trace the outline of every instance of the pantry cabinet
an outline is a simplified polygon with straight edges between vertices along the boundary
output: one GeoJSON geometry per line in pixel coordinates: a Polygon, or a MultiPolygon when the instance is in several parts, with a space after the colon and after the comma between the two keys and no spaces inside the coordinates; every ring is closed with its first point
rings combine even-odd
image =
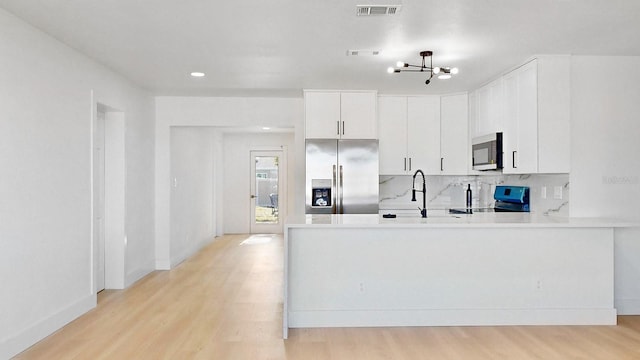
{"type": "Polygon", "coordinates": [[[376,91],[333,91],[305,90],[304,95],[305,125],[305,138],[322,139],[378,139],[376,107],[376,91]]]}

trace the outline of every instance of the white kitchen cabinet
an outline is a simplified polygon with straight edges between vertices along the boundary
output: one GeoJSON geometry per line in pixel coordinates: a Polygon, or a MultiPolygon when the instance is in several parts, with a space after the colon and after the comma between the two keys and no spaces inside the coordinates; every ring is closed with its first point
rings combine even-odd
{"type": "Polygon", "coordinates": [[[380,135],[379,144],[380,175],[395,175],[412,174],[420,168],[425,174],[440,174],[440,101],[438,96],[382,96],[378,98],[379,130],[380,135]]]}
{"type": "Polygon", "coordinates": [[[379,170],[381,175],[391,175],[406,174],[408,171],[407,146],[407,98],[403,96],[381,96],[378,98],[379,134],[379,170]]]}
{"type": "Polygon", "coordinates": [[[440,174],[440,96],[412,96],[407,98],[407,149],[408,147],[407,155],[409,159],[409,170],[412,175],[417,169],[421,169],[426,175],[435,175],[440,174]]]}
{"type": "Polygon", "coordinates": [[[569,56],[539,56],[537,60],[538,66],[538,86],[537,90],[538,98],[538,173],[570,173],[570,88],[571,64],[569,56]]]}
{"type": "Polygon", "coordinates": [[[378,132],[376,110],[377,100],[376,102],[377,92],[341,92],[341,139],[378,139],[378,132]]]}
{"type": "Polygon", "coordinates": [[[472,137],[480,136],[499,131],[502,127],[503,123],[503,86],[502,77],[487,84],[476,90],[475,95],[476,100],[475,113],[475,126],[471,129],[472,137]]]}
{"type": "Polygon", "coordinates": [[[305,108],[305,138],[324,139],[377,139],[376,96],[376,91],[325,91],[305,90],[304,94],[305,108]]]}
{"type": "Polygon", "coordinates": [[[503,153],[504,173],[522,174],[537,173],[568,173],[570,169],[570,76],[571,72],[570,57],[563,55],[542,55],[535,58],[471,93],[469,97],[469,138],[499,131],[503,132],[503,153]]]}
{"type": "Polygon", "coordinates": [[[524,174],[535,173],[568,173],[570,169],[570,60],[568,56],[540,56],[503,76],[504,88],[504,123],[503,127],[504,151],[504,173],[524,174]]]}
{"type": "Polygon", "coordinates": [[[538,172],[538,123],[537,74],[537,60],[533,60],[503,76],[504,92],[504,110],[503,140],[504,159],[503,157],[504,173],[522,174],[538,172]]]}
{"type": "Polygon", "coordinates": [[[440,97],[440,152],[441,162],[440,173],[444,175],[466,175],[468,171],[470,153],[469,149],[468,132],[468,97],[466,94],[444,95],[440,97]]]}

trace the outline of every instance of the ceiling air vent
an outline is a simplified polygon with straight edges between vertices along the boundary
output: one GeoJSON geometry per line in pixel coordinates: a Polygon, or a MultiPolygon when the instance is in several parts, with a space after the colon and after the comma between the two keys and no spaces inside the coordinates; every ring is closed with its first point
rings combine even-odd
{"type": "Polygon", "coordinates": [[[388,15],[393,15],[397,13],[400,9],[401,5],[357,5],[357,15],[360,16],[388,15]]]}
{"type": "Polygon", "coordinates": [[[380,50],[347,50],[347,56],[376,56],[380,54],[380,50]]]}

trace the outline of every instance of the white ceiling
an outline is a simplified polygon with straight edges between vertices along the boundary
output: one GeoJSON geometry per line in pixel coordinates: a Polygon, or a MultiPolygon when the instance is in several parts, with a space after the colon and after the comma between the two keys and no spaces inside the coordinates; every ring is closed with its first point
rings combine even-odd
{"type": "MultiPolygon", "coordinates": [[[[323,0],[234,0],[225,2],[210,0],[0,0],[1,7],[120,73],[139,85],[159,95],[294,96],[301,96],[301,89],[376,89],[381,93],[445,93],[471,89],[536,54],[627,55],[640,55],[640,0],[323,0]],[[434,66],[457,66],[461,72],[451,80],[433,80],[430,85],[424,85],[425,75],[413,73],[387,74],[386,69],[398,60],[420,63],[420,50],[433,50],[434,66]],[[361,4],[401,4],[401,11],[394,16],[357,17],[355,7],[361,4]],[[366,57],[345,56],[348,49],[382,50],[382,55],[366,57]],[[204,71],[206,78],[196,79],[189,77],[190,71],[204,71]]],[[[607,73],[594,68],[594,82],[607,73]]]]}

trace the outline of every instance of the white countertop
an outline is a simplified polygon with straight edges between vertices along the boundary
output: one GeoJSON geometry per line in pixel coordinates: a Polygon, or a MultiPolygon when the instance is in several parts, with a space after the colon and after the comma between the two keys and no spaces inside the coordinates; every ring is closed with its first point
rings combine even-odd
{"type": "Polygon", "coordinates": [[[475,227],[481,228],[556,227],[573,228],[580,227],[584,228],[603,227],[640,227],[640,222],[621,219],[599,218],[579,218],[539,215],[531,213],[491,213],[459,214],[450,214],[442,212],[437,212],[426,218],[421,218],[419,214],[412,215],[398,214],[397,218],[388,219],[376,214],[313,215],[306,215],[287,219],[285,226],[289,228],[310,228],[321,227],[360,228],[364,227],[389,228],[423,228],[427,227],[440,228],[475,227]]]}

